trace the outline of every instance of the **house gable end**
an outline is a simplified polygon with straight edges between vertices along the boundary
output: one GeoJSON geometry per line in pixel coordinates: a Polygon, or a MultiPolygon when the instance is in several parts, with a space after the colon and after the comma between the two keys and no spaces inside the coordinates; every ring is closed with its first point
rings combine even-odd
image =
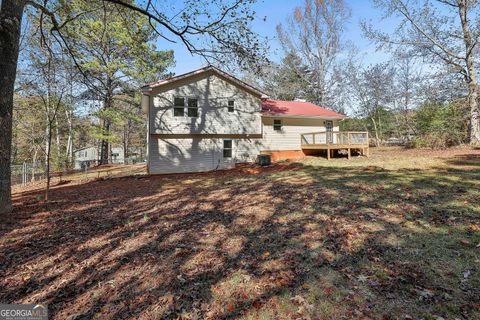
{"type": "Polygon", "coordinates": [[[150,92],[150,134],[261,134],[261,100],[258,94],[253,94],[251,91],[213,70],[193,75],[152,88],[150,92]],[[192,106],[197,106],[198,110],[190,110],[192,106]]]}

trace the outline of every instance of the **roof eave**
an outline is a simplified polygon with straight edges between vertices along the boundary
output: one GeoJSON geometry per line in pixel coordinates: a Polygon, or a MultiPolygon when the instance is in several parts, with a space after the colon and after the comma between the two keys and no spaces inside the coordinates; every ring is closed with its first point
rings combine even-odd
{"type": "Polygon", "coordinates": [[[213,66],[208,66],[190,72],[175,76],[170,79],[165,79],[163,82],[161,81],[156,82],[142,86],[141,89],[142,93],[146,94],[150,94],[154,88],[169,84],[185,79],[199,75],[209,71],[212,71],[223,77],[228,79],[233,82],[239,86],[263,99],[269,96],[262,91],[235,77],[213,66]]]}
{"type": "Polygon", "coordinates": [[[303,118],[316,119],[335,120],[342,120],[348,118],[347,116],[316,116],[300,115],[280,114],[262,114],[262,117],[277,118],[275,117],[292,118],[303,118]]]}

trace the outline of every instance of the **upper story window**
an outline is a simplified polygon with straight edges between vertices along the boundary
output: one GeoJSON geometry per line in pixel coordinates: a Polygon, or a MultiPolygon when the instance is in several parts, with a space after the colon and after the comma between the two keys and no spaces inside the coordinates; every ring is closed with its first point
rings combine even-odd
{"type": "Polygon", "coordinates": [[[196,98],[174,97],[174,116],[177,117],[181,117],[185,116],[185,107],[187,107],[187,116],[190,117],[198,117],[198,99],[196,98]]]}
{"type": "Polygon", "coordinates": [[[198,99],[194,98],[188,98],[188,113],[187,111],[188,117],[198,117],[198,99]]]}
{"type": "Polygon", "coordinates": [[[174,116],[177,117],[183,117],[184,115],[185,99],[182,97],[175,97],[174,100],[174,116]]]}
{"type": "Polygon", "coordinates": [[[281,131],[282,127],[282,120],[280,119],[274,119],[273,122],[273,129],[276,131],[281,131]]]}
{"type": "Polygon", "coordinates": [[[234,104],[234,100],[229,100],[228,103],[228,112],[233,112],[235,111],[234,104]]]}

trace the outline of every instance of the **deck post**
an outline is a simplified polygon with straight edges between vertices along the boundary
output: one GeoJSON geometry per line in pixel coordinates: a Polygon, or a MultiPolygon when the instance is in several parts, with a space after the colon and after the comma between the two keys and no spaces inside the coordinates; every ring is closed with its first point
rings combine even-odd
{"type": "Polygon", "coordinates": [[[327,160],[330,160],[330,148],[327,148],[327,160]]]}
{"type": "Polygon", "coordinates": [[[348,148],[348,160],[352,159],[351,158],[351,148],[348,148]]]}

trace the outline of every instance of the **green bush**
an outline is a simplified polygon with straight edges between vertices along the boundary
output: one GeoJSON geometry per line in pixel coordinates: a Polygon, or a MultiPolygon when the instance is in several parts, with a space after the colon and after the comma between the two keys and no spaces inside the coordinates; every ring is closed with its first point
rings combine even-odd
{"type": "Polygon", "coordinates": [[[465,116],[465,111],[462,105],[450,103],[451,104],[426,103],[417,110],[415,117],[415,123],[417,135],[413,142],[415,147],[420,147],[443,148],[461,144],[468,141],[468,120],[465,116]]]}

